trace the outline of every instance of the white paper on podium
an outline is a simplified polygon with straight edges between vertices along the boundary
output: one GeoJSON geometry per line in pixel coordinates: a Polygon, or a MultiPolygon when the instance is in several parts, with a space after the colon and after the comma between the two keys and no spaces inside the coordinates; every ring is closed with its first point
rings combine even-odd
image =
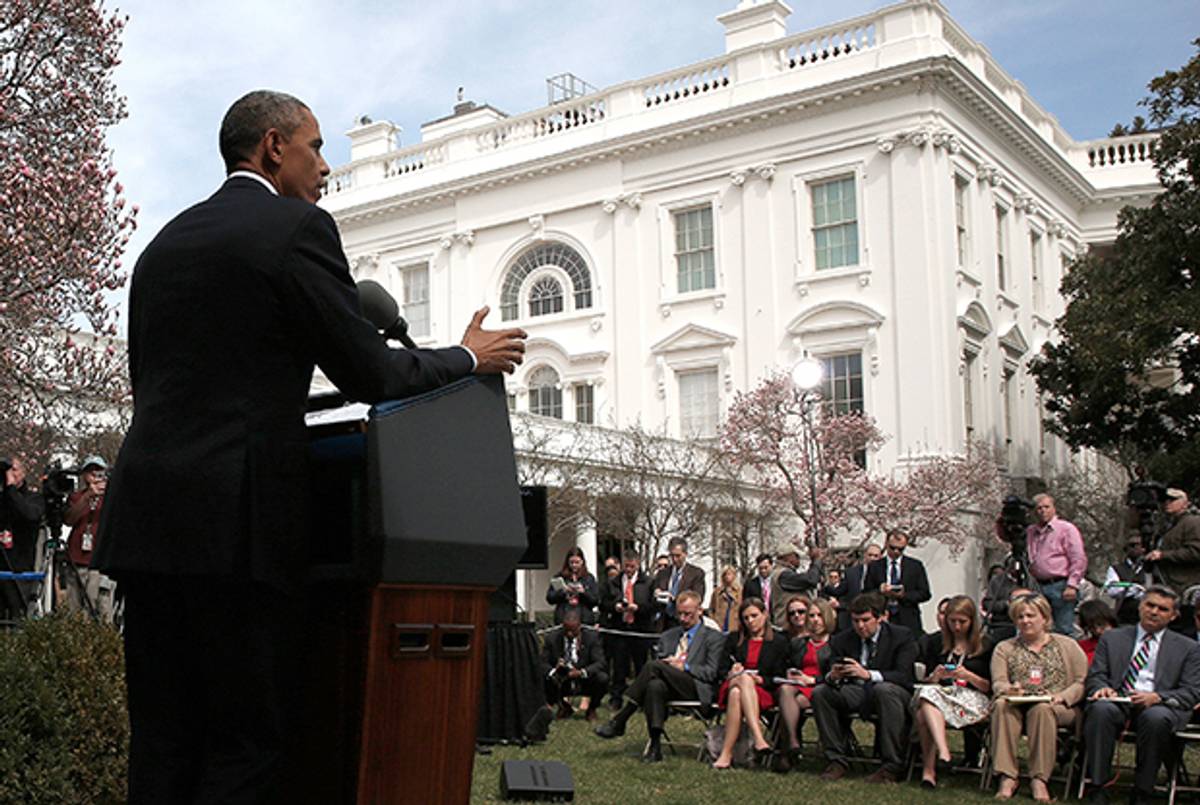
{"type": "Polygon", "coordinates": [[[320,410],[307,413],[305,417],[306,426],[310,427],[351,422],[362,422],[367,420],[370,409],[369,405],[361,403],[352,403],[336,408],[320,410]]]}

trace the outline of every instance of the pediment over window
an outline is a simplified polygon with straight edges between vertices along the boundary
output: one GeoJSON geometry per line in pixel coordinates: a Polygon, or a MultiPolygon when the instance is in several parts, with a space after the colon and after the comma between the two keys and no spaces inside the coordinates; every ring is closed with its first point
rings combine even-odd
{"type": "Polygon", "coordinates": [[[701,349],[721,349],[735,344],[737,340],[735,336],[695,324],[687,324],[652,346],[650,351],[654,354],[662,354],[701,349]]]}
{"type": "Polygon", "coordinates": [[[885,318],[883,314],[871,307],[862,303],[845,301],[836,301],[818,304],[804,311],[794,318],[787,328],[788,333],[793,336],[801,336],[813,333],[827,333],[839,331],[858,330],[865,332],[882,324],[885,318]]]}
{"type": "Polygon", "coordinates": [[[990,334],[993,328],[992,322],[985,309],[978,302],[972,301],[958,317],[958,324],[974,337],[981,340],[990,334]]]}
{"type": "Polygon", "coordinates": [[[1023,355],[1029,351],[1029,344],[1018,324],[1014,323],[1000,335],[999,340],[1000,345],[1008,352],[1015,356],[1023,355]]]}

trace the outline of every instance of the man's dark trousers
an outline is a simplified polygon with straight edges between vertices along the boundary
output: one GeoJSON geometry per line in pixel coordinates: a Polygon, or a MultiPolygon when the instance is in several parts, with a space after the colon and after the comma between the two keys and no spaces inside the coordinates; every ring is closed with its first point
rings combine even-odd
{"type": "Polygon", "coordinates": [[[898,776],[904,772],[908,737],[908,706],[913,694],[901,686],[887,682],[861,684],[847,683],[840,686],[824,684],[817,687],[813,695],[813,710],[827,760],[849,766],[849,747],[848,732],[851,727],[851,713],[863,716],[877,715],[877,740],[884,769],[898,776]]]}
{"type": "Polygon", "coordinates": [[[119,580],[125,599],[124,634],[131,734],[129,805],[246,805],[276,802],[284,742],[297,731],[288,728],[299,665],[297,618],[303,608],[295,598],[261,583],[220,578],[133,574],[119,580]]]}
{"type": "Polygon", "coordinates": [[[667,717],[667,702],[678,700],[698,700],[698,694],[694,679],[687,672],[677,669],[663,661],[654,661],[646,664],[637,678],[626,692],[626,697],[640,705],[645,715],[649,729],[662,729],[667,717]]]}
{"type": "MultiPolygon", "coordinates": [[[[625,693],[630,672],[630,666],[632,666],[632,676],[637,678],[646,662],[653,640],[648,637],[635,637],[623,635],[613,635],[612,645],[613,673],[611,684],[611,692],[614,697],[621,698],[625,693]]],[[[623,624],[621,628],[629,628],[623,624]]]]}
{"type": "MultiPolygon", "coordinates": [[[[1170,752],[1172,736],[1176,729],[1187,722],[1179,713],[1163,705],[1156,705],[1139,711],[1133,718],[1130,728],[1136,736],[1136,767],[1134,785],[1139,792],[1149,794],[1153,792],[1159,768],[1170,752]]],[[[1087,706],[1084,728],[1084,739],[1088,748],[1088,766],[1086,772],[1095,785],[1103,785],[1112,778],[1111,768],[1116,742],[1131,715],[1135,712],[1131,705],[1096,700],[1087,706]]]]}

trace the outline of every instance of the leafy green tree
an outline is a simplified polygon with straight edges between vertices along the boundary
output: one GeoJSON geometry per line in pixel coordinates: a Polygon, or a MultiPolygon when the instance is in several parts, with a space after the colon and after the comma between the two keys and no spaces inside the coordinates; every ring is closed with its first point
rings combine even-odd
{"type": "Polygon", "coordinates": [[[1200,184],[1200,52],[1179,70],[1167,72],[1149,83],[1151,95],[1141,103],[1147,107],[1152,128],[1162,130],[1154,152],[1154,162],[1163,191],[1146,207],[1127,207],[1119,214],[1119,233],[1111,248],[1098,248],[1072,265],[1060,288],[1069,305],[1056,324],[1061,338],[1047,345],[1030,369],[1045,397],[1049,428],[1074,448],[1091,447],[1119,460],[1130,471],[1135,465],[1170,465],[1174,479],[1194,485],[1200,473],[1200,463],[1168,459],[1200,455],[1200,337],[1196,334],[1200,316],[1200,184]]]}

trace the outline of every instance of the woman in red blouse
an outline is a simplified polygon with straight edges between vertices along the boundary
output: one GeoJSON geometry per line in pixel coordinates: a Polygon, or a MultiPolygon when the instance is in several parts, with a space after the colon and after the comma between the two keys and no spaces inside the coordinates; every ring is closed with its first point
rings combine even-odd
{"type": "Polygon", "coordinates": [[[725,679],[718,692],[718,706],[727,710],[724,741],[720,755],[712,765],[717,769],[729,768],[732,763],[733,749],[744,721],[753,736],[756,757],[763,758],[769,756],[771,747],[763,733],[759,715],[761,711],[774,706],[774,680],[786,670],[789,644],[787,638],[772,628],[762,600],[754,597],[744,600],[739,609],[740,632],[728,635],[721,668],[725,679]]]}
{"type": "MultiPolygon", "coordinates": [[[[789,650],[789,665],[785,674],[792,684],[780,684],[776,694],[786,729],[788,743],[786,759],[789,766],[799,760],[800,744],[801,714],[811,708],[811,697],[820,675],[820,659],[828,653],[828,640],[836,621],[836,614],[830,602],[824,599],[816,599],[807,605],[807,628],[804,635],[791,638],[789,650]]],[[[794,603],[789,602],[789,621],[794,603]]]]}

